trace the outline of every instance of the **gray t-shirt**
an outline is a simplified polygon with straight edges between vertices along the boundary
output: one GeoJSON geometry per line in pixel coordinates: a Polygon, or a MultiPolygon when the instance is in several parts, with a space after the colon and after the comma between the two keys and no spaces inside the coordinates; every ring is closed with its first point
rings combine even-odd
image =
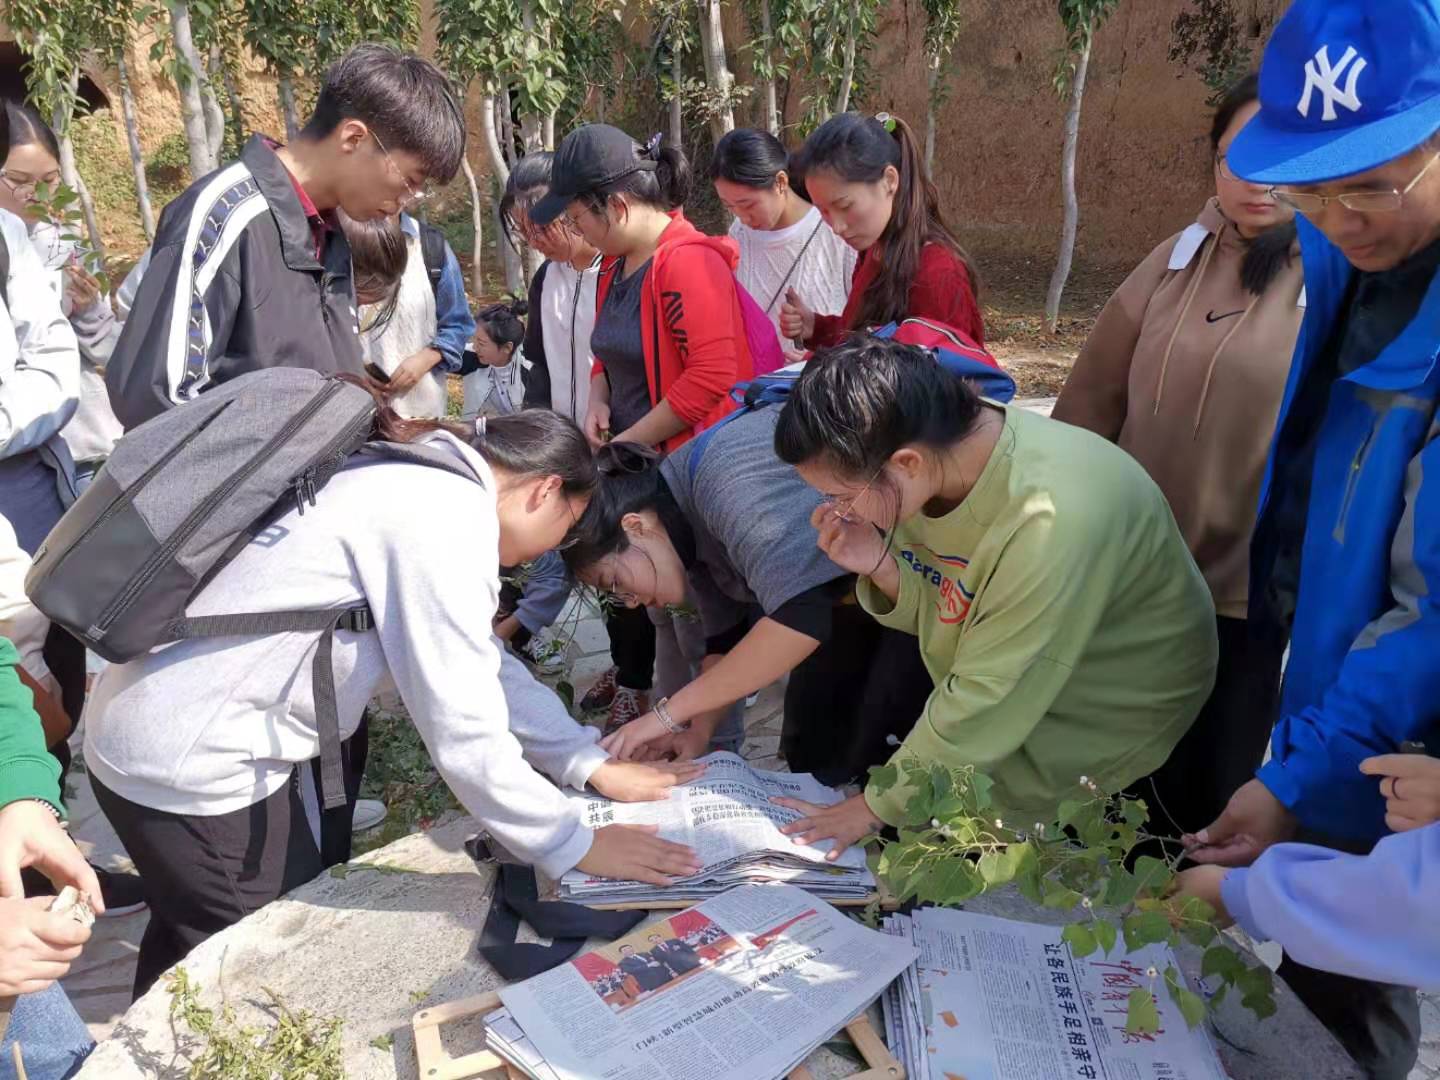
{"type": "Polygon", "coordinates": [[[687,570],[707,637],[714,640],[749,619],[754,609],[822,641],[829,634],[829,607],[848,584],[849,575],[820,552],[810,518],[821,500],[819,494],[774,454],[773,439],[780,408],[772,406],[744,414],[721,427],[708,441],[691,485],[689,460],[697,441],[691,440],[661,465],[661,474],[694,533],[695,559],[687,570]]]}
{"type": "Polygon", "coordinates": [[[596,319],[590,342],[591,351],[602,361],[610,386],[611,432],[618,435],[646,416],[653,408],[646,376],[641,311],[644,284],[651,267],[651,260],[647,260],[635,273],[625,278],[623,262],[616,268],[603,306],[596,319]]]}

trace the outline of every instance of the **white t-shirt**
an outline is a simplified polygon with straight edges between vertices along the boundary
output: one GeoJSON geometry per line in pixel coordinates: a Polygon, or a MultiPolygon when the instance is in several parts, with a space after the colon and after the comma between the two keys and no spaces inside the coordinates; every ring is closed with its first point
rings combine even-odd
{"type": "Polygon", "coordinates": [[[745,226],[737,219],[732,224],[728,234],[738,242],[740,254],[736,277],[771,319],[782,342],[784,337],[779,325],[779,314],[788,289],[792,287],[810,308],[820,314],[839,314],[844,310],[858,253],[834,234],[823,221],[818,210],[813,207],[802,219],[789,227],[772,231],[760,231],[745,226]]]}

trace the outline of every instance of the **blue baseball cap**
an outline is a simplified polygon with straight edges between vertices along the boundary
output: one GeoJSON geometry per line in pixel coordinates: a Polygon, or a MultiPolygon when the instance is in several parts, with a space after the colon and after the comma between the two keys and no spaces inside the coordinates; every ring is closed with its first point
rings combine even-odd
{"type": "Polygon", "coordinates": [[[1263,56],[1259,84],[1260,111],[1239,133],[1227,152],[1227,164],[1236,175],[1256,183],[1315,184],[1367,171],[1407,154],[1440,129],[1440,0],[1296,0],[1273,32],[1263,56]]]}

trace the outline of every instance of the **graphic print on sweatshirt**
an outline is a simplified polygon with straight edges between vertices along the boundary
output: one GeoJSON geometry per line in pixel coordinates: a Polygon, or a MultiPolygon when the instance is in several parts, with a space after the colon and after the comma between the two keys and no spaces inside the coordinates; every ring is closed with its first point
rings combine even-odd
{"type": "Polygon", "coordinates": [[[961,624],[968,614],[975,595],[960,582],[960,575],[969,567],[969,557],[941,554],[922,544],[905,544],[900,553],[900,561],[939,592],[934,602],[942,624],[951,625],[961,624]]]}

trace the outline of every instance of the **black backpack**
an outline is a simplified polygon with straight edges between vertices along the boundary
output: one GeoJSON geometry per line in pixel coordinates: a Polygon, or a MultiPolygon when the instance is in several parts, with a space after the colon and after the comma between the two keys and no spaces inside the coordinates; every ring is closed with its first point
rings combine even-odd
{"type": "Polygon", "coordinates": [[[438,288],[446,263],[446,254],[447,242],[442,231],[433,225],[417,220],[422,256],[432,289],[438,297],[438,288]]]}
{"type": "Polygon", "coordinates": [[[321,751],[321,793],[327,810],[346,804],[331,654],[336,629],[364,632],[374,626],[366,604],[329,609],[256,612],[186,618],[186,606],[243,547],[284,512],[315,504],[320,489],[358,452],[440,467],[479,483],[481,479],[453,454],[433,446],[368,441],[375,414],[374,398],[357,384],[308,369],[279,367],[244,374],[147,421],[121,438],[101,471],[40,545],[26,579],[26,593],[41,612],[107,660],[121,664],[178,639],[314,631],[322,634],[312,669],[321,751]]]}

